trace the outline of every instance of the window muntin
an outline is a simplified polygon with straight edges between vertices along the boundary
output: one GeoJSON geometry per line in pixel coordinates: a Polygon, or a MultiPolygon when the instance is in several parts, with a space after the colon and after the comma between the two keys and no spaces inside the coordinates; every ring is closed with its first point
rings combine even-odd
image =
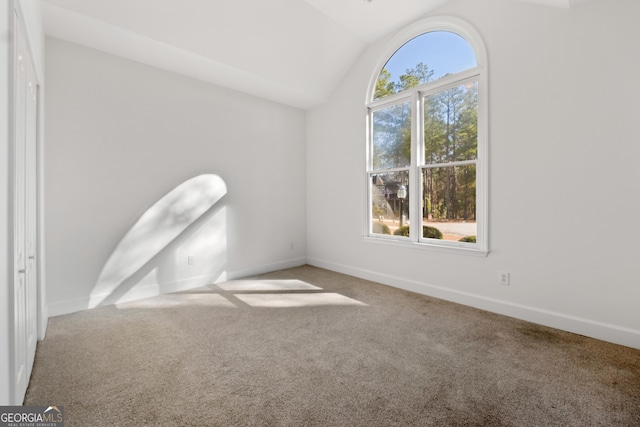
{"type": "MultiPolygon", "coordinates": [[[[373,83],[368,107],[369,117],[369,141],[367,174],[368,184],[368,237],[471,250],[486,254],[487,247],[486,230],[486,132],[485,69],[486,55],[476,33],[463,23],[460,33],[466,36],[458,35],[456,25],[447,22],[435,31],[425,32],[402,45],[387,61],[373,83]],[[400,111],[401,107],[410,106],[410,113],[394,114],[396,126],[394,150],[382,150],[382,112],[400,111]],[[448,52],[450,64],[441,71],[431,68],[434,52],[448,52]],[[430,48],[413,49],[414,54],[406,55],[406,47],[427,40],[431,44],[430,48]],[[407,195],[403,202],[401,215],[397,190],[401,181],[404,185],[407,195]],[[391,70],[403,68],[398,64],[403,57],[405,62],[405,74],[394,79],[391,70]],[[455,49],[449,49],[443,40],[454,40],[460,45],[455,49]],[[399,230],[402,217],[404,230],[399,230]],[[418,202],[409,204],[409,198],[418,202]],[[422,51],[422,57],[414,53],[422,51]],[[475,52],[481,52],[477,60],[475,52]],[[398,156],[399,150],[406,155],[398,156]]],[[[392,139],[386,134],[386,142],[392,139]]],[[[390,128],[388,119],[384,124],[390,128]]]]}

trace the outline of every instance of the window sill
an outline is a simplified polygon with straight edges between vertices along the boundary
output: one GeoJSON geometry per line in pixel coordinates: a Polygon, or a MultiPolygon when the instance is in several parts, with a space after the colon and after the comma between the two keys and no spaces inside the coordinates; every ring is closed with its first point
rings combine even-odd
{"type": "Polygon", "coordinates": [[[387,245],[422,250],[461,255],[475,256],[480,257],[487,257],[489,252],[488,250],[478,249],[465,245],[456,245],[456,241],[449,244],[435,244],[423,242],[416,242],[401,238],[385,237],[364,236],[363,240],[366,243],[387,245]]]}

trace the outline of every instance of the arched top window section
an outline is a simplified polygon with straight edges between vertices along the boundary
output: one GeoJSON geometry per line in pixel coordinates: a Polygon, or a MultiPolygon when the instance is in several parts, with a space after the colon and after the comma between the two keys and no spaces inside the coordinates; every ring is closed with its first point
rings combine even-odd
{"type": "Polygon", "coordinates": [[[366,103],[372,102],[401,91],[402,84],[395,87],[392,93],[385,93],[381,97],[377,90],[379,78],[383,76],[385,70],[392,74],[388,80],[394,83],[400,83],[400,76],[406,74],[407,70],[415,69],[420,62],[426,65],[434,72],[429,81],[433,82],[471,69],[479,69],[486,73],[487,59],[486,49],[478,32],[464,20],[455,17],[445,16],[426,18],[407,27],[390,40],[376,67],[370,83],[366,103]]]}
{"type": "Polygon", "coordinates": [[[370,81],[367,97],[367,228],[364,236],[381,241],[390,241],[486,255],[488,251],[487,224],[487,160],[488,120],[486,52],[478,33],[464,21],[450,17],[438,17],[421,21],[400,32],[389,44],[370,81]]]}
{"type": "Polygon", "coordinates": [[[451,31],[435,30],[418,35],[401,46],[387,61],[378,76],[373,93],[373,100],[379,99],[431,82],[477,67],[477,60],[472,47],[463,37],[451,31]]]}

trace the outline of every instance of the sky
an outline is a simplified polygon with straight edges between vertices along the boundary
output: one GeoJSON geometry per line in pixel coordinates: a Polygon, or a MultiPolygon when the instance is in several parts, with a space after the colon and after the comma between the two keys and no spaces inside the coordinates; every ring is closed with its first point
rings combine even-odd
{"type": "Polygon", "coordinates": [[[399,76],[405,73],[407,69],[413,68],[420,62],[427,64],[430,69],[435,70],[432,80],[437,79],[448,73],[456,73],[477,66],[473,50],[466,40],[454,33],[442,31],[435,31],[423,34],[409,41],[399,48],[389,60],[384,67],[391,73],[393,81],[397,81],[399,76]]]}

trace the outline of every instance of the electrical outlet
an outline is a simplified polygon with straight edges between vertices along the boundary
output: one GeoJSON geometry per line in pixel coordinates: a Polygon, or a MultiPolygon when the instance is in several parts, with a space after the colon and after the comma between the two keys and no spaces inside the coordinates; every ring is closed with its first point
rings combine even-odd
{"type": "Polygon", "coordinates": [[[194,265],[195,263],[195,256],[191,255],[189,255],[187,261],[188,265],[194,265]]]}
{"type": "Polygon", "coordinates": [[[507,286],[510,285],[510,273],[507,271],[499,271],[498,274],[499,278],[498,283],[501,285],[507,286]]]}

